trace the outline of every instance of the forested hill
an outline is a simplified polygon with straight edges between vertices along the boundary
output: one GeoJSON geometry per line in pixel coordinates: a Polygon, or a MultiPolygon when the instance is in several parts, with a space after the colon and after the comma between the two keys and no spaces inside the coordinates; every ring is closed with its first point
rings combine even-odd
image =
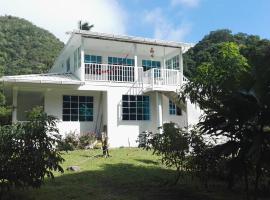
{"type": "Polygon", "coordinates": [[[52,65],[56,57],[62,48],[63,48],[64,44],[52,34],[46,30],[45,30],[34,25],[30,22],[24,19],[19,18],[11,16],[0,16],[0,71],[1,69],[0,75],[4,74],[5,75],[26,74],[35,73],[40,73],[47,72],[52,65]]]}

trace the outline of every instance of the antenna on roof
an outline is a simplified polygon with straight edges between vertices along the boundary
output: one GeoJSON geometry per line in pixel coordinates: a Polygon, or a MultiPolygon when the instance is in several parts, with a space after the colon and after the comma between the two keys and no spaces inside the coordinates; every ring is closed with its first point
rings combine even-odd
{"type": "Polygon", "coordinates": [[[80,20],[78,24],[78,26],[79,30],[83,30],[90,31],[94,26],[92,23],[90,26],[88,22],[82,22],[82,20],[80,20]]]}

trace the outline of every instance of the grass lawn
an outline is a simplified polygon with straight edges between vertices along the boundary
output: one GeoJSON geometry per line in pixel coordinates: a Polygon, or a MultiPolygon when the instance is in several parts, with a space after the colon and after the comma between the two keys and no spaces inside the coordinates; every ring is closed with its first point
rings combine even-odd
{"type": "Polygon", "coordinates": [[[71,165],[79,165],[82,171],[76,172],[71,172],[67,171],[63,174],[55,173],[55,180],[46,180],[44,185],[39,189],[30,189],[13,193],[11,199],[52,200],[66,199],[91,200],[127,200],[144,199],[151,200],[170,199],[174,200],[178,199],[189,200],[209,200],[241,199],[227,191],[222,191],[218,185],[212,187],[212,191],[207,191],[198,184],[187,184],[187,181],[183,180],[176,186],[169,186],[165,183],[173,182],[175,170],[164,168],[158,161],[158,157],[154,156],[149,152],[135,148],[120,148],[110,150],[112,157],[108,158],[96,157],[101,154],[101,150],[80,150],[62,154],[66,161],[62,164],[64,169],[71,165]]]}

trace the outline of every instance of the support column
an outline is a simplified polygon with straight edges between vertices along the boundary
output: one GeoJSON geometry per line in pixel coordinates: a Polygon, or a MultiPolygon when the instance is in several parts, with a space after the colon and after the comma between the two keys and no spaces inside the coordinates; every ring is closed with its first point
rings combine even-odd
{"type": "Polygon", "coordinates": [[[137,48],[137,44],[134,44],[134,82],[138,81],[139,79],[138,63],[137,48]]]}
{"type": "Polygon", "coordinates": [[[12,111],[12,123],[16,123],[17,121],[17,103],[18,89],[17,87],[13,87],[13,96],[12,111]]]}
{"type": "MultiPolygon", "coordinates": [[[[156,113],[157,117],[157,123],[158,129],[160,126],[161,128],[163,124],[163,120],[162,105],[162,94],[158,92],[156,92],[156,101],[157,115],[156,113]]],[[[159,132],[162,133],[162,129],[159,129],[159,132]]]]}
{"type": "Polygon", "coordinates": [[[81,81],[85,81],[85,68],[84,57],[85,53],[84,44],[84,39],[82,36],[81,42],[81,46],[80,50],[81,58],[80,57],[81,61],[81,81]]]}
{"type": "Polygon", "coordinates": [[[180,75],[180,85],[184,84],[183,83],[183,47],[181,47],[180,50],[179,57],[179,61],[180,75]]]}

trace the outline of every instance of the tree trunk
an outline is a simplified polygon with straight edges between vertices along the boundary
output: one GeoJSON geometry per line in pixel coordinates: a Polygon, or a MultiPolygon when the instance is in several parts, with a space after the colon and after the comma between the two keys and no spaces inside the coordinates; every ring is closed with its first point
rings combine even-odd
{"type": "Polygon", "coordinates": [[[249,189],[248,176],[247,165],[245,165],[244,170],[244,175],[245,187],[245,191],[246,199],[249,200],[249,189]]]}

